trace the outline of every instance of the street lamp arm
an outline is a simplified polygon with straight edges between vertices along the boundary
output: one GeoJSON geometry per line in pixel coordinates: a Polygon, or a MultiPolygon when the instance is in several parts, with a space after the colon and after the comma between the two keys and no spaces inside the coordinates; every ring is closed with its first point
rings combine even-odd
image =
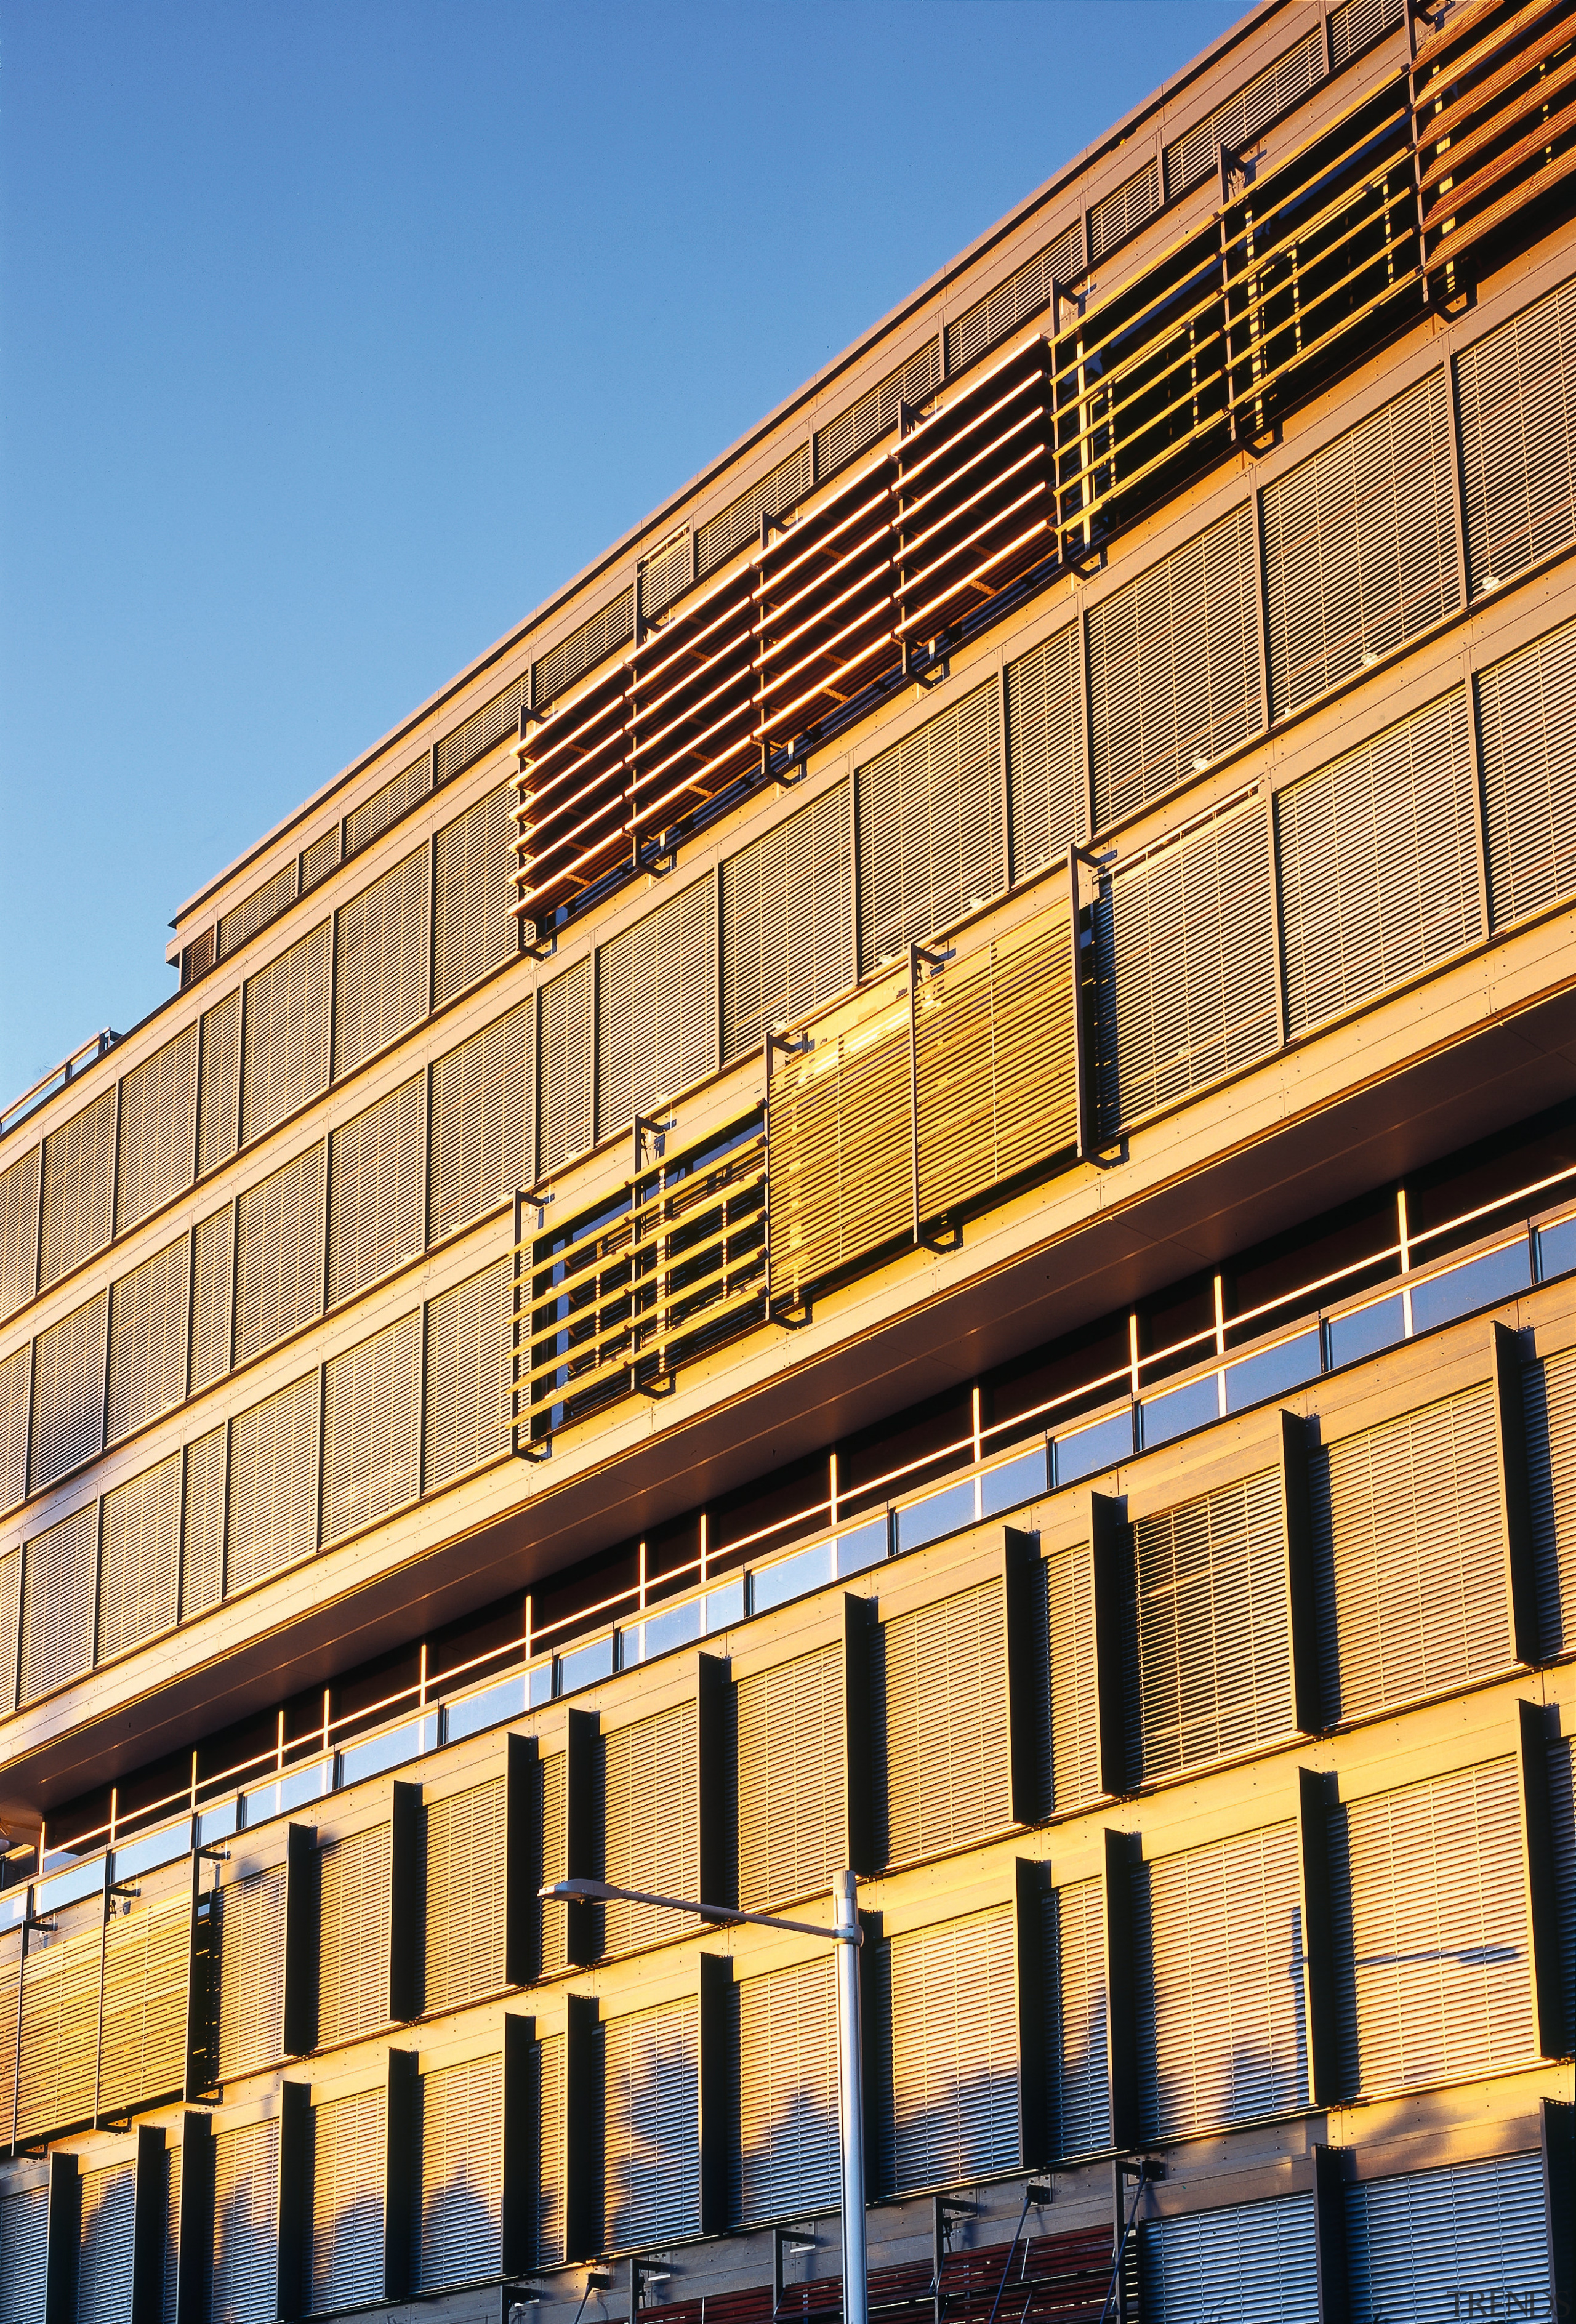
{"type": "Polygon", "coordinates": [[[575,1877],[544,1886],[538,1892],[541,1901],[589,1902],[627,1901],[689,1914],[712,1922],[727,1924],[744,1923],[811,1936],[843,1944],[862,1945],[864,1934],[856,1923],[852,1929],[822,1926],[779,1916],[749,1912],[613,1886],[593,1878],[575,1877]]]}

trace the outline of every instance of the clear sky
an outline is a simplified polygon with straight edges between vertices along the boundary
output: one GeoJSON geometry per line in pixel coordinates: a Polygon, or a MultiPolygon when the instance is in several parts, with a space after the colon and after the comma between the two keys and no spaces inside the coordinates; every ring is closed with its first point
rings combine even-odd
{"type": "Polygon", "coordinates": [[[0,1106],[106,1021],[123,1032],[170,993],[166,922],[187,897],[1230,23],[1233,0],[788,0],[776,5],[502,5],[502,0],[0,0],[0,1106]]]}

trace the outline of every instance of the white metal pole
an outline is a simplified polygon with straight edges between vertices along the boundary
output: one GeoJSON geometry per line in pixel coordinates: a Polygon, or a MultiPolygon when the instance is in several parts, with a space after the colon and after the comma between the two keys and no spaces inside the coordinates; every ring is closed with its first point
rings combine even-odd
{"type": "Polygon", "coordinates": [[[868,2324],[863,2112],[856,1875],[843,1869],[834,1877],[834,1921],[839,1938],[835,1947],[840,2101],[843,2301],[843,2324],[868,2324]]]}

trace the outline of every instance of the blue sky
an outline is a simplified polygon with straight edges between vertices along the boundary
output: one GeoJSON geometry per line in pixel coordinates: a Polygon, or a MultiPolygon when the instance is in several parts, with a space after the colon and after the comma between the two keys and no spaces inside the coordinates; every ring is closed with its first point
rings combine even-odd
{"type": "Polygon", "coordinates": [[[123,1031],[169,994],[165,923],[188,895],[1234,20],[1232,0],[790,0],[788,5],[503,5],[490,0],[215,0],[4,1],[0,17],[0,1105],[106,1021],[123,1031]]]}

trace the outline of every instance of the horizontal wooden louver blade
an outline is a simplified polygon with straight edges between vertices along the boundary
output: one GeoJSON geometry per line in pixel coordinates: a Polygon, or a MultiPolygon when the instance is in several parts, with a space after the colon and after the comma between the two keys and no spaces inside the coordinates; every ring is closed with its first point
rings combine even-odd
{"type": "Polygon", "coordinates": [[[589,956],[540,990],[539,1171],[544,1176],[553,1174],[594,1142],[594,976],[593,959],[589,956]]]}
{"type": "Polygon", "coordinates": [[[415,1313],[327,1364],[324,1379],[322,1539],[326,1545],[414,1499],[419,1490],[421,1317],[415,1313]]]}
{"type": "Polygon", "coordinates": [[[716,1065],[716,956],[715,892],[713,881],[703,878],[599,948],[596,963],[597,1136],[626,1128],[637,1115],[706,1075],[716,1065]]]}
{"type": "Polygon", "coordinates": [[[116,1149],[115,1231],[121,1234],[189,1184],[192,1174],[198,1028],[194,1024],[122,1078],[116,1149]]]}
{"type": "Polygon", "coordinates": [[[41,1148],[35,1147],[0,1174],[0,1319],[29,1302],[34,1294],[37,1258],[41,1148]]]}
{"type": "Polygon", "coordinates": [[[949,377],[990,350],[1049,303],[1055,284],[1067,285],[1083,273],[1081,229],[1076,222],[945,327],[946,369],[949,377]]]}
{"type": "Polygon", "coordinates": [[[769,1087],[769,1164],[772,1300],[796,1304],[828,1276],[912,1231],[910,1012],[907,977],[882,982],[841,1017],[817,1028],[815,1048],[791,1057],[772,1074],[769,1087]]]}
{"type": "Polygon", "coordinates": [[[193,1237],[189,1393],[194,1396],[229,1369],[234,1280],[233,1231],[235,1214],[229,1205],[197,1224],[193,1237]]]}
{"type": "Polygon", "coordinates": [[[1001,805],[1000,689],[992,679],[857,771],[859,839],[859,956],[862,973],[907,950],[996,896],[1005,882],[1001,805]]]}
{"type": "Polygon", "coordinates": [[[217,958],[222,961],[277,918],[296,897],[298,864],[293,856],[272,878],[235,908],[222,916],[217,923],[217,958]]]}
{"type": "Polygon", "coordinates": [[[426,1811],[426,1875],[424,2009],[429,2015],[500,1989],[505,1981],[504,1915],[500,1907],[500,1884],[505,1861],[506,1812],[504,1779],[501,1776],[429,1804],[426,1811]]]}
{"type": "Polygon", "coordinates": [[[44,1140],[39,1284],[44,1289],[108,1241],[113,1222],[113,1174],[116,1093],[113,1086],[44,1140]]]}
{"type": "Polygon", "coordinates": [[[531,1001],[527,1000],[435,1064],[432,1072],[431,1105],[430,1238],[437,1241],[505,1202],[532,1182],[535,1049],[531,1001]]]}
{"type": "Polygon", "coordinates": [[[894,2192],[954,2184],[1020,2166],[1020,2065],[1018,1987],[1012,1914],[994,1910],[894,1938],[884,1950],[889,2016],[881,2048],[889,2070],[889,2097],[879,2127],[881,2185],[894,2192]]]}
{"type": "Polygon", "coordinates": [[[181,1454],[178,1452],[106,1495],[103,1501],[96,1659],[102,1663],[175,1625],[179,1616],[181,1454]]]}
{"type": "Polygon", "coordinates": [[[99,1506],[93,1502],[26,1543],[22,1617],[19,1698],[23,1704],[82,1674],[92,1659],[99,1506]]]}
{"type": "Polygon", "coordinates": [[[236,1417],[231,1425],[226,1574],[226,1594],[233,1594],[314,1549],[317,1545],[319,1378],[314,1371],[236,1417]]]}
{"type": "Polygon", "coordinates": [[[339,1077],[385,1046],[424,1015],[428,1005],[429,960],[428,927],[429,872],[428,850],[425,845],[393,867],[336,915],[333,1071],[339,1077]]]}
{"type": "Polygon", "coordinates": [[[101,2115],[123,2115],[165,2098],[180,2098],[185,2084],[189,1966],[191,1954],[189,1900],[186,1892],[106,1923],[105,1945],[104,2024],[99,2068],[98,2110],[101,2115]]]}
{"type": "Polygon", "coordinates": [[[23,1964],[16,2132],[19,2144],[51,2136],[90,2121],[95,2112],[99,2023],[102,1930],[96,1918],[94,1924],[54,1940],[29,1953],[23,1964]]]}
{"type": "Polygon", "coordinates": [[[700,2224],[698,2053],[698,2010],[694,2002],[613,2020],[601,2028],[604,2132],[604,2241],[609,2249],[627,2249],[698,2231],[700,2224]]]}
{"type": "Polygon", "coordinates": [[[1053,2153],[1067,2156],[1099,2150],[1111,2144],[1110,2001],[1103,1884],[1094,1877],[1051,1891],[1043,1901],[1042,1939],[1053,2153]]]}
{"type": "Polygon", "coordinates": [[[84,2172],[79,2182],[79,2236],[77,2260],[76,2312],[82,2324],[134,2324],[134,2240],[136,2208],[136,2167],[128,2162],[84,2172]]]}
{"type": "Polygon", "coordinates": [[[519,950],[519,923],[514,916],[512,782],[507,780],[434,835],[434,890],[435,905],[433,1007],[438,1007],[519,950]]]}
{"type": "Polygon", "coordinates": [[[884,1779],[884,1831],[877,1839],[880,1860],[894,1863],[938,1853],[1009,1826],[1013,1821],[1008,1727],[1006,1595],[1002,1582],[994,1581],[882,1623],[871,1638],[876,1766],[884,1779]]]}
{"type": "Polygon", "coordinates": [[[103,1292],[40,1334],[34,1344],[29,1490],[34,1493],[102,1449],[107,1295],[103,1292]]]}
{"type": "Polygon", "coordinates": [[[279,2120],[275,2118],[214,2133],[212,2242],[210,2316],[227,2324],[272,2324],[279,2306],[279,2120]]]}
{"type": "Polygon", "coordinates": [[[1576,623],[1567,623],[1484,672],[1476,684],[1492,922],[1496,928],[1555,901],[1576,888],[1576,623]]]}
{"type": "Polygon", "coordinates": [[[378,790],[351,811],[345,820],[344,850],[346,859],[355,854],[399,821],[412,807],[428,795],[431,786],[431,752],[426,752],[381,786],[378,790]]]}
{"type": "Polygon", "coordinates": [[[425,1397],[424,1485],[429,1491],[508,1450],[510,1436],[510,1351],[512,1283],[509,1261],[504,1259],[430,1302],[428,1308],[425,1397]]]}
{"type": "Polygon", "coordinates": [[[238,989],[201,1017],[197,1166],[198,1176],[212,1170],[235,1152],[239,1130],[242,991],[238,989]]]}
{"type": "Polygon", "coordinates": [[[834,1980],[830,1960],[816,1960],[772,1974],[743,1979],[735,1988],[740,2103],[739,2181],[730,2216],[745,2225],[836,2205],[839,2193],[838,2107],[834,1980]]]}
{"type": "Polygon", "coordinates": [[[502,2265],[502,2072],[498,2057],[490,2056],[423,2074],[419,2086],[419,2203],[414,2280],[420,2292],[430,2292],[496,2276],[502,2265]]]}
{"type": "Polygon", "coordinates": [[[1462,351],[1456,365],[1469,586],[1475,597],[1576,539],[1576,283],[1566,282],[1462,351]]]}
{"type": "Polygon", "coordinates": [[[185,1447],[181,1611],[187,1617],[218,1603],[224,1593],[227,1431],[222,1425],[185,1447]]]}
{"type": "Polygon", "coordinates": [[[235,1231],[238,1254],[235,1297],[234,1360],[239,1364],[318,1314],[322,1304],[324,1160],[323,1147],[318,1144],[238,1198],[235,1231]]]}
{"type": "Polygon", "coordinates": [[[1156,2324],[1188,2324],[1203,2313],[1253,2313],[1275,2319],[1275,2324],[1317,2324],[1321,2315],[1313,2198],[1306,2193],[1226,2207],[1146,2224],[1140,2230],[1145,2313],[1156,2324]]]}
{"type": "Polygon", "coordinates": [[[189,1291],[189,1240],[185,1235],[112,1286],[109,1324],[107,1442],[112,1443],[182,1401],[187,1392],[187,1329],[189,1291]]]}
{"type": "Polygon", "coordinates": [[[31,1342],[25,1342],[0,1361],[0,1508],[10,1508],[25,1499],[33,1351],[31,1342]]]}
{"type": "Polygon", "coordinates": [[[286,1869],[282,1864],[221,1889],[217,1901],[217,2019],[219,2079],[226,2083],[276,2061],[282,2055],[286,1869]]]}
{"type": "Polygon", "coordinates": [[[424,1077],[419,1073],[361,1115],[333,1132],[330,1140],[328,1219],[327,1300],[332,1305],[382,1277],[423,1247],[426,1116],[424,1077]]]}
{"type": "Polygon", "coordinates": [[[1016,881],[1049,866],[1079,837],[1083,819],[1080,810],[1084,724],[1081,664],[1076,625],[1070,625],[1007,668],[1007,746],[1009,774],[1011,875],[1016,881]]]}
{"type": "Polygon", "coordinates": [[[244,993],[240,1137],[246,1144],[318,1093],[327,1079],[332,927],[327,921],[246,982],[244,993]]]}
{"type": "Polygon", "coordinates": [[[390,2005],[392,1827],[385,1822],[323,1847],[319,1858],[319,1926],[318,1993],[318,2046],[324,2047],[350,2040],[388,2023],[390,2005]]]}
{"type": "Polygon", "coordinates": [[[1456,2287],[1475,2278],[1516,2289],[1516,2298],[1532,2310],[1553,2314],[1558,2304],[1550,2269],[1551,2227],[1560,2232],[1546,2205],[1542,2158],[1535,2153],[1496,2157],[1364,2181],[1343,2190],[1344,2239],[1354,2316],[1437,2313],[1461,2296],[1456,2287]]]}
{"type": "MultiPolygon", "coordinates": [[[[614,1731],[602,1739],[604,1877],[613,1886],[694,1896],[699,1886],[699,1770],[696,1706],[693,1701],[614,1731]]],[[[646,1905],[615,1901],[604,1907],[604,1950],[610,1957],[635,1950],[693,1927],[692,1917],[646,1905]]]]}
{"type": "Polygon", "coordinates": [[[830,1893],[832,1876],[844,1862],[848,1848],[847,1829],[843,1654],[832,1646],[739,1680],[737,1690],[739,1900],[758,1910],[802,1895],[830,1893]]]}
{"type": "Polygon", "coordinates": [[[722,869],[722,1060],[729,1063],[760,1043],[773,1026],[792,1022],[853,982],[853,941],[849,901],[851,864],[848,784],[843,780],[725,862],[722,869]]]}

